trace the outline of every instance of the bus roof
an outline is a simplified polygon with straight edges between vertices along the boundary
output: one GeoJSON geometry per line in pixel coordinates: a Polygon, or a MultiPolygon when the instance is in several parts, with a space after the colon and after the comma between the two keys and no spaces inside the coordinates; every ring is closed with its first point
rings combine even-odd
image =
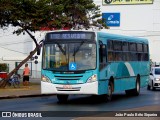
{"type": "Polygon", "coordinates": [[[108,33],[103,31],[102,33],[102,31],[98,31],[86,30],[56,30],[52,31],[48,31],[47,33],[56,32],[65,32],[63,31],[68,32],[66,31],[70,32],[68,31],[74,31],[89,32],[93,32],[97,33],[97,36],[101,38],[108,38],[108,41],[110,39],[114,40],[118,40],[132,42],[143,43],[148,44],[148,40],[145,38],[141,38],[132,36],[128,36],[117,34],[108,33]]]}
{"type": "Polygon", "coordinates": [[[107,40],[111,39],[109,40],[118,40],[132,42],[143,43],[148,44],[148,40],[144,38],[142,38],[130,36],[121,35],[117,34],[113,34],[105,32],[98,31],[100,32],[97,32],[98,37],[107,38],[109,39],[107,40]]]}

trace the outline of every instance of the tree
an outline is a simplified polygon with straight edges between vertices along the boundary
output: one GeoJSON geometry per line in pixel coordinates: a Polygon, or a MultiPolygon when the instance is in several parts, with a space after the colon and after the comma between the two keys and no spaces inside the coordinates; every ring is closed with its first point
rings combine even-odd
{"type": "Polygon", "coordinates": [[[58,29],[66,28],[73,29],[79,29],[83,28],[87,29],[94,26],[100,27],[104,26],[106,27],[101,18],[100,10],[99,6],[95,5],[92,0],[0,0],[0,28],[2,29],[8,27],[11,25],[17,28],[13,33],[18,35],[22,33],[24,34],[27,33],[31,37],[34,42],[36,46],[34,50],[30,52],[30,53],[27,58],[22,61],[16,68],[9,73],[7,79],[4,80],[0,82],[0,87],[5,87],[8,80],[21,66],[25,63],[37,52],[39,52],[42,43],[38,43],[33,33],[34,32],[41,30],[42,28],[46,28],[51,30],[58,29]]]}
{"type": "Polygon", "coordinates": [[[0,63],[0,72],[7,72],[8,67],[6,63],[0,63]]]}

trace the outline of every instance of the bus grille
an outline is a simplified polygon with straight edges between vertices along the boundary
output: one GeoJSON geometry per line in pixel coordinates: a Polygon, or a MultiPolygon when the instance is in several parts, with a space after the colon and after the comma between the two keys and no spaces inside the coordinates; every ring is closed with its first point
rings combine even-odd
{"type": "Polygon", "coordinates": [[[61,76],[55,75],[55,78],[58,80],[80,80],[83,76],[84,75],[71,76],[61,76]]]}

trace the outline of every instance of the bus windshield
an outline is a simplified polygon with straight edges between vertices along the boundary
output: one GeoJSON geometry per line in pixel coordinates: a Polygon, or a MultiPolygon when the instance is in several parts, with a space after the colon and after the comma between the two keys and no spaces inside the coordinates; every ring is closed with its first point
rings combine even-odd
{"type": "Polygon", "coordinates": [[[95,69],[96,67],[96,44],[94,43],[90,43],[82,41],[83,42],[72,43],[74,42],[66,43],[58,42],[50,44],[46,44],[44,45],[43,54],[43,64],[42,62],[43,69],[46,69],[56,71],[75,71],[86,70],[95,69]]]}

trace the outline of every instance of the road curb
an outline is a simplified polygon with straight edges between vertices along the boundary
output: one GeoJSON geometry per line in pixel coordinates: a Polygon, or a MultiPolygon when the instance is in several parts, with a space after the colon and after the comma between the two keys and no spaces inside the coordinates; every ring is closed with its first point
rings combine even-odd
{"type": "Polygon", "coordinates": [[[30,95],[16,95],[4,96],[0,96],[0,99],[8,99],[21,98],[34,97],[38,97],[51,96],[56,95],[54,94],[34,94],[30,95]]]}

